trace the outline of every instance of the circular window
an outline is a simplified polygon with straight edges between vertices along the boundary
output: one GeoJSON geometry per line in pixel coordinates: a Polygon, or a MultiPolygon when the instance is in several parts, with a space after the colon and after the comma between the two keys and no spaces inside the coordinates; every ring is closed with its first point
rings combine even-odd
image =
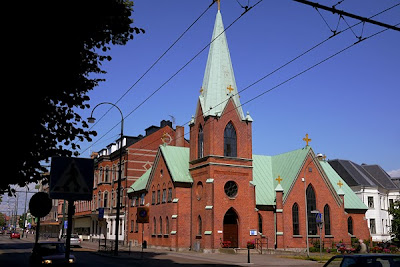
{"type": "Polygon", "coordinates": [[[238,187],[236,183],[233,181],[229,181],[225,184],[224,189],[224,190],[226,194],[228,197],[232,198],[236,197],[238,191],[238,187]]]}
{"type": "Polygon", "coordinates": [[[198,182],[197,184],[196,191],[196,196],[198,200],[200,200],[202,196],[203,190],[203,186],[202,182],[198,182]]]}

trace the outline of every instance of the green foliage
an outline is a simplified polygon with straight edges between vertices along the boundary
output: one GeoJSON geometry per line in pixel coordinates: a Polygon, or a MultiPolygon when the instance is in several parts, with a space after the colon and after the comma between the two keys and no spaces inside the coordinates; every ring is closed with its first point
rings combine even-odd
{"type": "Polygon", "coordinates": [[[2,227],[6,225],[5,216],[6,215],[0,212],[0,227],[2,227]]]}
{"type": "Polygon", "coordinates": [[[11,16],[7,28],[14,29],[12,33],[3,35],[13,47],[2,50],[13,56],[13,62],[5,68],[10,71],[10,81],[4,103],[11,102],[4,116],[3,125],[5,129],[3,137],[9,147],[4,149],[8,172],[0,181],[0,191],[7,190],[11,194],[10,185],[17,184],[24,187],[26,183],[39,181],[46,170],[40,163],[53,156],[67,156],[78,155],[80,147],[77,141],[90,141],[96,133],[90,130],[87,123],[78,113],[89,108],[87,93],[104,80],[105,71],[101,68],[103,62],[112,59],[107,53],[113,45],[125,45],[136,34],[145,32],[141,29],[131,26],[132,22],[131,16],[133,5],[132,1],[110,0],[71,0],[69,1],[31,1],[15,7],[16,15],[11,16]]]}

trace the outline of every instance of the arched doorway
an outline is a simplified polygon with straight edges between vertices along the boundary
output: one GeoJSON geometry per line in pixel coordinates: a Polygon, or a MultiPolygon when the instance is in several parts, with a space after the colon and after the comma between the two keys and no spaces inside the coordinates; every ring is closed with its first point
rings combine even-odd
{"type": "Polygon", "coordinates": [[[226,213],[224,217],[223,224],[223,241],[230,241],[231,243],[231,247],[238,247],[239,242],[238,241],[238,216],[234,209],[230,208],[226,213]]]}

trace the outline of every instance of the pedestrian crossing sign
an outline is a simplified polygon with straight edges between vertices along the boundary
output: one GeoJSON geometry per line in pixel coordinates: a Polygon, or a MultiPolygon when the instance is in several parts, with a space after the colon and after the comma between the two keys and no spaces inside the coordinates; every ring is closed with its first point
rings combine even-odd
{"type": "Polygon", "coordinates": [[[93,183],[94,171],[93,169],[94,163],[93,159],[64,157],[53,157],[51,162],[50,181],[50,197],[53,199],[84,200],[92,200],[93,183]]]}

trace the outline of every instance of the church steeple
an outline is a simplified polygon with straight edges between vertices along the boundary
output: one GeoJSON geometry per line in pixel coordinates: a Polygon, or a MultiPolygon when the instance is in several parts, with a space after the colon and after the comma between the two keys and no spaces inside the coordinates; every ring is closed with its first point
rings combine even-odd
{"type": "Polygon", "coordinates": [[[217,13],[208,56],[201,92],[199,99],[203,112],[204,117],[213,116],[221,116],[223,111],[229,100],[231,97],[236,106],[240,119],[245,120],[245,117],[240,102],[230,55],[221,14],[219,8],[217,13]]]}

